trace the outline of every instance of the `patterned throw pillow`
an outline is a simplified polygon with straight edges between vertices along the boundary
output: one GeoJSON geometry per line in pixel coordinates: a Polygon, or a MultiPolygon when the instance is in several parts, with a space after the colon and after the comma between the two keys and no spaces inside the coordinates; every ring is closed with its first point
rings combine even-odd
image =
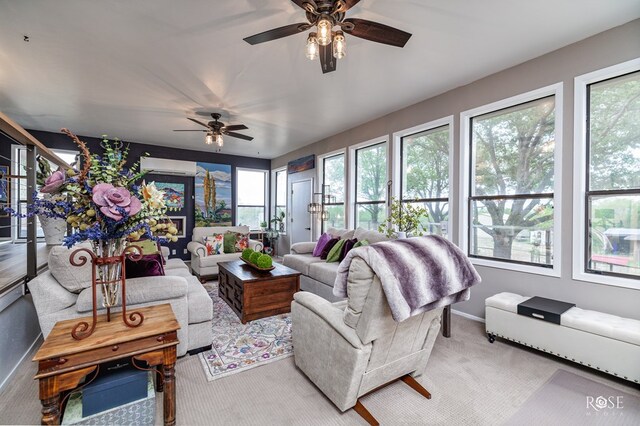
{"type": "Polygon", "coordinates": [[[343,247],[348,240],[340,239],[331,249],[328,253],[326,259],[327,263],[338,262],[343,247]]]}
{"type": "Polygon", "coordinates": [[[204,242],[207,252],[207,256],[223,254],[224,252],[224,234],[216,234],[204,237],[204,242]]]}
{"type": "Polygon", "coordinates": [[[249,234],[237,233],[234,235],[236,236],[235,243],[235,252],[242,252],[244,249],[249,248],[249,234]]]}

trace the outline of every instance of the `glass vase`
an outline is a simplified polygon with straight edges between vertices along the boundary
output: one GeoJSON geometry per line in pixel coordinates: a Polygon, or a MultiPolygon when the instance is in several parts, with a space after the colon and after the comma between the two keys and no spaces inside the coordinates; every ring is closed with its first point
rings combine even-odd
{"type": "Polygon", "coordinates": [[[96,257],[96,275],[97,285],[100,287],[103,298],[102,304],[104,308],[110,308],[116,306],[119,301],[120,286],[122,279],[122,261],[121,257],[126,247],[126,239],[115,239],[111,240],[96,240],[92,241],[93,250],[96,257]]]}

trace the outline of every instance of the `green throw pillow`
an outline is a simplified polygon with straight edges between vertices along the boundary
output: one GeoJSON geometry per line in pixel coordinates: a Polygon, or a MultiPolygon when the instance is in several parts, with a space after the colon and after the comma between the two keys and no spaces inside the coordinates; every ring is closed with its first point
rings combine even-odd
{"type": "Polygon", "coordinates": [[[236,236],[235,232],[228,231],[224,234],[223,249],[225,254],[234,253],[235,253],[236,236]]]}
{"type": "Polygon", "coordinates": [[[327,263],[336,262],[339,260],[340,255],[342,248],[346,241],[347,240],[341,239],[332,247],[327,256],[327,263]]]}
{"type": "Polygon", "coordinates": [[[136,245],[142,249],[142,254],[145,255],[155,254],[159,252],[157,244],[155,241],[147,239],[148,240],[143,240],[133,241],[128,244],[132,245],[136,245]]]}
{"type": "Polygon", "coordinates": [[[366,240],[362,240],[357,242],[356,242],[353,248],[355,249],[355,248],[363,246],[369,245],[369,242],[366,240]]]}

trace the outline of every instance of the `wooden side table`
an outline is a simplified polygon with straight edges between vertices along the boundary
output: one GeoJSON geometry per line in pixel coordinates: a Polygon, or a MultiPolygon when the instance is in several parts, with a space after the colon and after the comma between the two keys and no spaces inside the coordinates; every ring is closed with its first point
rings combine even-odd
{"type": "Polygon", "coordinates": [[[169,304],[165,304],[135,309],[145,316],[142,326],[133,328],[127,327],[117,315],[108,323],[105,315],[100,315],[94,333],[83,340],[75,340],[71,335],[71,330],[81,319],[66,320],[57,323],[32,360],[38,362],[38,371],[34,379],[39,379],[39,395],[42,405],[42,424],[59,424],[61,419],[61,393],[76,388],[84,377],[100,368],[101,363],[124,358],[131,358],[133,363],[144,360],[149,367],[160,366],[157,375],[158,391],[163,391],[164,424],[173,426],[176,422],[175,415],[175,378],[176,348],[178,343],[177,332],[180,326],[169,304]]]}

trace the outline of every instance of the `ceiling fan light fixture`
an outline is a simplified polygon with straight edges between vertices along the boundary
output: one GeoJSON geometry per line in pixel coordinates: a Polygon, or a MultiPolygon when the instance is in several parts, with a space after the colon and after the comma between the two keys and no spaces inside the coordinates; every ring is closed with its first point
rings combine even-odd
{"type": "Polygon", "coordinates": [[[346,55],[346,40],[342,31],[336,31],[333,37],[333,56],[337,59],[343,59],[346,55]]]}
{"type": "Polygon", "coordinates": [[[311,60],[315,60],[318,56],[319,47],[318,43],[317,34],[313,32],[308,35],[306,46],[306,57],[311,60]]]}
{"type": "Polygon", "coordinates": [[[215,137],[215,142],[218,147],[222,148],[224,143],[223,139],[222,134],[216,134],[215,137]]]}
{"type": "Polygon", "coordinates": [[[205,138],[205,144],[209,145],[213,144],[214,140],[213,138],[213,134],[211,132],[207,132],[205,138]]]}
{"type": "Polygon", "coordinates": [[[319,46],[326,46],[330,44],[332,40],[332,23],[329,17],[324,15],[318,20],[317,24],[317,38],[319,46]]]}

